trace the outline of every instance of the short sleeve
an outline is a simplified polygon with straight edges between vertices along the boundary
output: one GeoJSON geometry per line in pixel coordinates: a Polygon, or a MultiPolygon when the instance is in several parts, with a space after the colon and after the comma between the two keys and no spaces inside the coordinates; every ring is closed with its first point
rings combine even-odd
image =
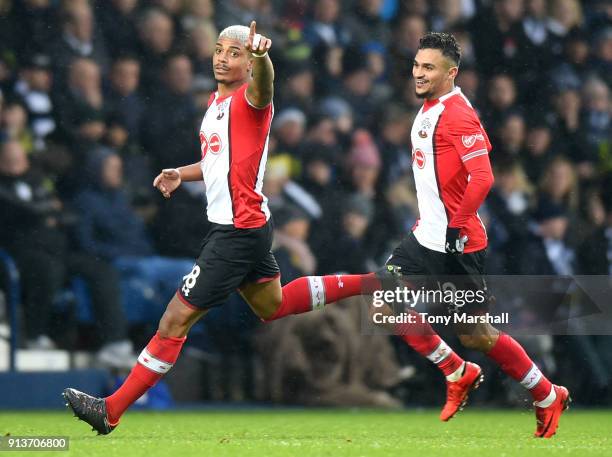
{"type": "Polygon", "coordinates": [[[249,84],[245,84],[240,87],[232,97],[232,112],[235,117],[245,122],[250,122],[260,127],[267,125],[271,119],[273,110],[272,102],[262,108],[258,108],[252,105],[247,99],[246,92],[249,84]]]}
{"type": "Polygon", "coordinates": [[[255,106],[248,100],[247,95],[248,84],[244,84],[244,85],[240,87],[234,97],[235,103],[240,105],[244,105],[243,108],[253,112],[254,115],[258,115],[265,116],[265,113],[270,110],[272,106],[272,102],[265,106],[266,107],[259,108],[255,106]]]}

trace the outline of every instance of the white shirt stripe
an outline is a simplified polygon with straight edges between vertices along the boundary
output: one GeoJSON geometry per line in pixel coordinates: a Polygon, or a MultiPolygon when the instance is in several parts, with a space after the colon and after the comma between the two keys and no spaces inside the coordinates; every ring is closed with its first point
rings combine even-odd
{"type": "Polygon", "coordinates": [[[471,159],[479,156],[488,154],[488,152],[486,149],[483,149],[475,151],[469,153],[462,157],[462,161],[465,162],[471,159]]]}

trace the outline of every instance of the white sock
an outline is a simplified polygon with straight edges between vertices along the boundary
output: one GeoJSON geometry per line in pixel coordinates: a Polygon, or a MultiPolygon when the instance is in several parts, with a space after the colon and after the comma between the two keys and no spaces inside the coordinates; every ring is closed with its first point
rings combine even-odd
{"type": "Polygon", "coordinates": [[[554,388],[554,385],[551,385],[551,391],[547,397],[542,400],[538,402],[534,402],[534,405],[538,407],[545,408],[551,405],[556,399],[556,392],[554,388]]]}
{"type": "Polygon", "coordinates": [[[451,382],[455,382],[459,380],[462,376],[464,371],[465,365],[465,360],[460,366],[459,368],[449,375],[446,376],[446,380],[451,382]]]}

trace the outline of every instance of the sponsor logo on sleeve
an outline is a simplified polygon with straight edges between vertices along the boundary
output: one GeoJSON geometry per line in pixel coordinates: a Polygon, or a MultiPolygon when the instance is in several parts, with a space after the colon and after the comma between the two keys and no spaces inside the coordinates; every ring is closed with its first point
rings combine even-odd
{"type": "Polygon", "coordinates": [[[477,140],[484,141],[484,136],[480,133],[474,133],[476,134],[468,135],[463,135],[461,139],[462,139],[462,143],[466,148],[470,148],[471,147],[475,144],[477,140]]]}

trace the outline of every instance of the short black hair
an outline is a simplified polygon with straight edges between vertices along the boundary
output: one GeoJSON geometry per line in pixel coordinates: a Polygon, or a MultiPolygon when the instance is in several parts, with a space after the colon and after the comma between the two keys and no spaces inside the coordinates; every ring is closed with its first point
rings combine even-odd
{"type": "Polygon", "coordinates": [[[448,58],[451,59],[456,66],[460,65],[461,50],[459,45],[455,38],[452,34],[443,32],[429,32],[420,39],[418,50],[419,49],[439,49],[443,55],[448,58]]]}

